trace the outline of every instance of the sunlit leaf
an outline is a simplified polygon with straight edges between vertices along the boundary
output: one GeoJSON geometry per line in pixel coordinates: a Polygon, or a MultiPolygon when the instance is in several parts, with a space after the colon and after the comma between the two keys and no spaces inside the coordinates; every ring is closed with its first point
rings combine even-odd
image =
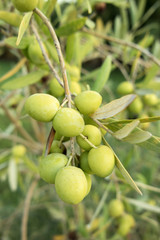
{"type": "Polygon", "coordinates": [[[125,138],[123,138],[123,141],[130,142],[128,143],[134,144],[138,144],[146,141],[152,137],[152,134],[150,132],[144,131],[139,128],[137,128],[137,129],[130,134],[130,135],[125,138]]]}
{"type": "Polygon", "coordinates": [[[33,12],[29,12],[27,13],[26,13],[21,22],[19,29],[19,31],[16,44],[18,46],[20,43],[22,39],[24,34],[27,29],[32,16],[33,12]]]}
{"type": "Polygon", "coordinates": [[[0,11],[0,20],[2,20],[7,23],[11,25],[12,26],[19,27],[20,24],[22,20],[22,16],[16,13],[5,11],[0,11]]]}
{"type": "Polygon", "coordinates": [[[60,27],[56,30],[56,34],[59,36],[67,36],[74,33],[75,32],[76,32],[82,28],[85,24],[87,18],[85,17],[78,19],[71,22],[60,27]]]}
{"type": "Polygon", "coordinates": [[[93,118],[98,119],[106,119],[114,116],[124,110],[136,97],[136,95],[132,94],[128,95],[127,95],[115,100],[114,100],[98,109],[92,116],[93,118]]]}
{"type": "Polygon", "coordinates": [[[12,79],[8,79],[5,81],[1,83],[0,84],[0,88],[5,89],[11,90],[16,89],[22,88],[37,82],[44,76],[45,76],[47,72],[42,70],[38,70],[33,72],[32,72],[26,75],[18,77],[12,79]]]}
{"type": "Polygon", "coordinates": [[[53,11],[56,4],[57,0],[48,0],[45,4],[43,8],[43,10],[44,14],[48,17],[50,17],[53,11]]]}
{"type": "Polygon", "coordinates": [[[10,188],[12,191],[16,191],[17,189],[18,178],[17,174],[18,174],[17,170],[17,166],[15,161],[13,160],[15,159],[11,159],[9,162],[8,171],[8,179],[10,188]]]}
{"type": "Polygon", "coordinates": [[[134,199],[128,198],[124,198],[125,200],[131,204],[133,204],[133,205],[146,210],[149,211],[154,212],[160,214],[160,207],[151,205],[142,201],[134,199]]]}
{"type": "MultiPolygon", "coordinates": [[[[142,195],[142,193],[134,181],[125,168],[116,154],[113,150],[112,148],[113,154],[114,152],[116,162],[116,166],[119,170],[130,186],[135,190],[141,195],[142,195]]],[[[111,148],[111,147],[105,139],[103,136],[103,140],[104,144],[111,148]]]]}
{"type": "Polygon", "coordinates": [[[32,36],[28,36],[23,38],[18,46],[16,45],[17,37],[10,37],[5,39],[5,43],[10,46],[14,48],[22,49],[26,49],[31,42],[33,41],[33,37],[32,36]]]}
{"type": "Polygon", "coordinates": [[[96,92],[100,92],[103,88],[109,78],[111,71],[112,64],[112,60],[111,56],[107,56],[107,57],[104,62],[97,77],[95,82],[94,83],[93,90],[98,91],[96,92]]]}
{"type": "Polygon", "coordinates": [[[132,131],[139,125],[140,121],[139,120],[136,120],[132,121],[133,122],[127,124],[122,128],[119,130],[115,132],[114,132],[113,136],[119,139],[122,139],[126,137],[130,134],[131,134],[132,131]]]}

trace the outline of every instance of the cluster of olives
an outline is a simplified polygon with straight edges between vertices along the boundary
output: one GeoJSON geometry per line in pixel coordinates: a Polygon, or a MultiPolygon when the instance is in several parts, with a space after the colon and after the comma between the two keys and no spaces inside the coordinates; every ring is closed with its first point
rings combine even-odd
{"type": "Polygon", "coordinates": [[[39,169],[40,175],[42,179],[49,183],[55,184],[55,188],[57,193],[62,200],[68,203],[75,204],[79,203],[89,193],[91,186],[91,174],[94,174],[100,177],[106,177],[112,173],[115,165],[115,159],[114,154],[110,148],[104,145],[101,145],[102,135],[101,130],[96,126],[90,123],[85,125],[85,119],[89,119],[91,114],[92,114],[98,109],[102,102],[102,98],[100,94],[95,91],[91,91],[84,91],[77,95],[74,100],[74,108],[61,107],[57,98],[48,94],[39,93],[30,96],[25,103],[26,112],[33,118],[39,121],[46,122],[52,121],[53,127],[55,131],[55,137],[51,147],[50,154],[41,158],[39,169]],[[76,143],[79,146],[80,154],[76,154],[76,163],[73,167],[65,153],[65,147],[62,142],[71,137],[75,137],[76,143]]]}
{"type": "MultiPolygon", "coordinates": [[[[129,105],[128,109],[131,116],[138,116],[141,118],[145,118],[149,117],[148,114],[143,112],[144,107],[146,107],[146,110],[144,111],[148,111],[150,107],[156,107],[159,102],[159,101],[158,97],[154,94],[152,93],[148,93],[141,97],[139,96],[137,96],[135,100],[129,105]]],[[[132,83],[130,82],[125,81],[125,82],[120,83],[117,89],[117,93],[122,96],[125,95],[130,94],[134,92],[134,87],[132,83]]],[[[150,123],[147,122],[147,123],[140,124],[143,129],[147,129],[149,127],[150,123]]]]}
{"type": "Polygon", "coordinates": [[[131,230],[135,225],[135,221],[132,215],[125,213],[124,209],[124,205],[123,205],[122,201],[121,201],[117,199],[113,199],[109,204],[109,213],[111,217],[115,218],[118,226],[118,228],[117,232],[122,236],[126,236],[131,230]]]}

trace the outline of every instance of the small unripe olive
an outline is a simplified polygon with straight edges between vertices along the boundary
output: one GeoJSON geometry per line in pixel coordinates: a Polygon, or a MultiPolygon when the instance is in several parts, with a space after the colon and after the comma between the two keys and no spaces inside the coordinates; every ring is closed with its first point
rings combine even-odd
{"type": "MultiPolygon", "coordinates": [[[[40,47],[37,41],[35,40],[34,42],[29,45],[28,50],[28,55],[31,61],[36,64],[40,65],[45,63],[45,60],[40,47]]],[[[45,49],[47,53],[47,50],[44,44],[43,45],[43,46],[45,49]]]]}
{"type": "Polygon", "coordinates": [[[34,7],[35,9],[38,3],[38,0],[12,0],[12,1],[14,5],[18,10],[22,12],[26,12],[34,10],[34,7]]]}
{"type": "Polygon", "coordinates": [[[74,101],[75,101],[76,106],[81,113],[84,114],[91,114],[93,113],[98,109],[102,102],[102,98],[100,94],[98,92],[94,91],[84,91],[82,92],[76,96],[74,101]]]}
{"type": "Polygon", "coordinates": [[[87,124],[92,125],[98,127],[100,130],[102,135],[104,136],[105,135],[107,131],[104,129],[99,127],[97,123],[89,116],[88,115],[84,115],[84,119],[86,126],[87,124]]]}
{"type": "Polygon", "coordinates": [[[55,183],[55,188],[58,195],[64,202],[73,204],[77,204],[83,200],[87,193],[88,189],[88,185],[86,177],[83,171],[79,168],[72,166],[68,166],[59,170],[56,176],[55,183]]]}
{"type": "Polygon", "coordinates": [[[40,162],[39,171],[41,178],[45,181],[49,183],[55,184],[55,178],[58,171],[67,164],[68,160],[68,159],[64,154],[58,153],[54,153],[47,155],[48,156],[42,158],[40,162]]]}
{"type": "MultiPolygon", "coordinates": [[[[93,145],[98,146],[100,145],[101,141],[102,137],[101,139],[101,134],[100,130],[96,127],[92,125],[85,125],[84,129],[82,133],[93,145]]],[[[82,149],[83,147],[83,149],[88,151],[92,148],[81,136],[77,136],[76,138],[77,142],[82,149]]]]}
{"type": "Polygon", "coordinates": [[[88,195],[89,191],[90,193],[92,183],[91,176],[88,174],[84,172],[87,182],[87,190],[86,195],[88,195]]]}
{"type": "Polygon", "coordinates": [[[89,151],[88,158],[88,162],[91,169],[97,176],[102,177],[106,177],[111,174],[114,168],[115,164],[115,158],[113,152],[109,147],[103,145],[98,147],[96,148],[97,149],[93,148],[89,151]]]}
{"type": "Polygon", "coordinates": [[[25,107],[26,112],[33,118],[39,121],[46,122],[47,122],[51,121],[58,110],[59,106],[59,101],[54,97],[48,94],[37,93],[39,94],[34,94],[32,95],[26,100],[25,107]]]}
{"type": "Polygon", "coordinates": [[[125,81],[125,82],[120,83],[117,89],[118,94],[123,95],[125,95],[133,93],[134,89],[133,84],[129,82],[125,81]]]}
{"type": "Polygon", "coordinates": [[[56,97],[60,97],[60,96],[64,95],[64,89],[59,83],[56,78],[55,78],[51,79],[51,80],[49,85],[51,94],[56,97]]]}
{"type": "Polygon", "coordinates": [[[143,109],[143,104],[140,98],[138,96],[129,106],[129,110],[132,114],[136,114],[136,115],[140,114],[143,109]]]}
{"type": "Polygon", "coordinates": [[[154,94],[146,94],[143,98],[145,104],[149,106],[156,106],[157,105],[159,100],[158,101],[158,97],[154,94]]]}
{"type": "Polygon", "coordinates": [[[80,156],[80,168],[85,172],[89,174],[93,174],[93,172],[90,167],[88,163],[88,152],[83,152],[80,156]]]}
{"type": "Polygon", "coordinates": [[[117,199],[112,200],[109,204],[109,212],[112,217],[119,217],[123,214],[124,210],[124,206],[123,203],[119,200],[117,199]]]}
{"type": "Polygon", "coordinates": [[[61,108],[56,114],[53,120],[53,127],[57,132],[63,136],[70,137],[76,136],[83,132],[84,126],[84,121],[82,117],[79,112],[73,109],[69,108],[61,108]]]}
{"type": "Polygon", "coordinates": [[[131,228],[135,226],[135,221],[133,217],[129,214],[126,214],[122,216],[119,218],[119,226],[117,231],[120,235],[125,236],[131,231],[131,228]]]}
{"type": "Polygon", "coordinates": [[[26,150],[25,146],[21,145],[15,145],[12,149],[12,153],[14,157],[20,158],[24,156],[26,152],[26,150]]]}
{"type": "Polygon", "coordinates": [[[50,153],[63,153],[65,149],[64,145],[62,143],[60,146],[60,141],[56,140],[55,139],[52,143],[50,150],[50,153]]]}
{"type": "MultiPolygon", "coordinates": [[[[144,122],[146,123],[141,123],[140,125],[140,129],[141,128],[144,130],[148,129],[150,125],[150,122],[144,122]]],[[[150,117],[146,114],[143,114],[139,117],[142,118],[147,118],[150,117]]]]}
{"type": "Polygon", "coordinates": [[[79,83],[77,82],[71,81],[70,84],[70,90],[72,94],[77,94],[81,93],[81,87],[79,83]]]}

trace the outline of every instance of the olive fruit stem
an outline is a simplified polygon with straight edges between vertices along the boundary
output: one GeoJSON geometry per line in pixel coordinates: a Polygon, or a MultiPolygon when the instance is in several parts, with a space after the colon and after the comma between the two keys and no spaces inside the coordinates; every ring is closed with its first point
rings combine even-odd
{"type": "Polygon", "coordinates": [[[46,16],[37,8],[35,8],[34,11],[42,20],[46,26],[47,26],[49,30],[55,46],[57,51],[58,56],[60,63],[61,69],[63,80],[65,92],[66,97],[68,100],[68,107],[72,108],[71,107],[71,95],[68,82],[66,68],[65,69],[65,64],[63,56],[61,49],[60,44],[54,29],[52,25],[46,16]]]}
{"type": "Polygon", "coordinates": [[[70,156],[69,160],[68,161],[66,166],[70,166],[68,165],[70,164],[73,157],[74,156],[70,156]]]}
{"type": "Polygon", "coordinates": [[[88,140],[87,137],[86,137],[82,134],[79,135],[91,146],[91,147],[96,149],[97,147],[88,140]]]}
{"type": "Polygon", "coordinates": [[[99,126],[100,127],[102,128],[111,134],[113,134],[113,132],[109,129],[96,119],[92,118],[99,126]]]}
{"type": "Polygon", "coordinates": [[[59,84],[63,87],[64,87],[64,86],[60,78],[60,77],[54,68],[49,58],[43,45],[38,32],[36,28],[33,23],[32,21],[31,23],[31,28],[38,42],[40,47],[45,60],[54,76],[57,80],[59,84]]]}

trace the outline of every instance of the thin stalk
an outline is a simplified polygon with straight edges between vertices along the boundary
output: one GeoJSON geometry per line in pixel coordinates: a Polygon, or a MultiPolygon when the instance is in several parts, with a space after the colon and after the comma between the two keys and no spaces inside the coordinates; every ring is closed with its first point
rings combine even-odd
{"type": "Polygon", "coordinates": [[[109,36],[103,35],[93,31],[89,30],[86,28],[85,27],[82,31],[89,34],[94,36],[98,38],[104,39],[108,41],[114,42],[116,43],[124,46],[133,48],[139,51],[145,55],[149,58],[155,63],[159,66],[160,66],[160,60],[157,58],[147,50],[136,44],[132,42],[128,42],[120,39],[109,36]]]}
{"type": "Polygon", "coordinates": [[[65,69],[65,64],[60,44],[54,29],[48,18],[37,8],[35,8],[34,11],[42,20],[46,26],[47,26],[49,30],[55,46],[57,51],[58,56],[60,63],[61,69],[63,80],[65,92],[66,97],[68,100],[68,107],[71,107],[71,95],[68,82],[66,68],[65,69]]]}

